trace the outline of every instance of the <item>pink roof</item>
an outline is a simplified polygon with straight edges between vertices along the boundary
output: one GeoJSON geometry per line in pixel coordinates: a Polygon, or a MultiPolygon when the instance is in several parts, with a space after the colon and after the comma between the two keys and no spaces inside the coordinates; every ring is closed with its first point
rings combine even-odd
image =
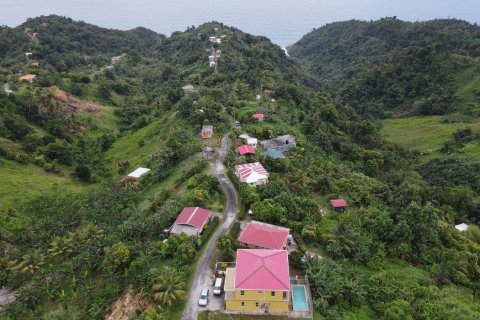
{"type": "Polygon", "coordinates": [[[235,277],[235,289],[254,290],[273,290],[290,291],[290,280],[288,258],[288,254],[286,250],[257,250],[239,249],[237,252],[237,257],[235,277]]]}
{"type": "Polygon", "coordinates": [[[35,79],[36,77],[36,75],[34,74],[29,74],[22,76],[18,79],[22,80],[26,80],[30,81],[35,79]]]}
{"type": "Polygon", "coordinates": [[[241,234],[238,240],[241,242],[243,242],[258,246],[263,248],[279,250],[282,249],[286,242],[287,238],[289,234],[289,229],[279,227],[272,225],[255,222],[249,223],[241,234]]]}
{"type": "Polygon", "coordinates": [[[205,224],[206,224],[211,213],[207,210],[199,207],[185,207],[175,221],[174,224],[188,225],[194,227],[199,228],[203,228],[205,224]]]}
{"type": "Polygon", "coordinates": [[[249,154],[255,154],[255,150],[253,146],[247,145],[243,145],[237,148],[238,152],[242,155],[249,154]]]}
{"type": "Polygon", "coordinates": [[[262,113],[256,113],[258,114],[254,114],[253,117],[253,118],[258,119],[262,119],[266,116],[262,113]]]}
{"type": "Polygon", "coordinates": [[[337,208],[341,207],[345,207],[347,206],[347,202],[345,200],[341,199],[332,199],[334,200],[330,200],[330,202],[332,206],[332,207],[337,208]]]}
{"type": "Polygon", "coordinates": [[[257,180],[268,178],[269,174],[259,162],[254,162],[256,163],[250,163],[238,165],[235,166],[235,170],[240,179],[241,182],[247,182],[249,183],[259,181],[257,180]]]}
{"type": "Polygon", "coordinates": [[[265,94],[269,94],[273,93],[273,91],[269,89],[264,89],[263,92],[265,94]]]}

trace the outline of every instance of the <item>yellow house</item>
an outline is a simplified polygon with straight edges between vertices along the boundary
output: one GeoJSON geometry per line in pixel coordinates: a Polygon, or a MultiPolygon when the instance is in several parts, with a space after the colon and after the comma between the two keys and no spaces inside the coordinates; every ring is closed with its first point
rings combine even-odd
{"type": "Polygon", "coordinates": [[[288,261],[288,254],[286,250],[271,250],[239,249],[237,252],[237,260],[235,268],[228,268],[226,271],[225,290],[225,307],[227,311],[233,311],[264,314],[265,313],[280,314],[289,312],[290,286],[290,281],[288,261]]]}

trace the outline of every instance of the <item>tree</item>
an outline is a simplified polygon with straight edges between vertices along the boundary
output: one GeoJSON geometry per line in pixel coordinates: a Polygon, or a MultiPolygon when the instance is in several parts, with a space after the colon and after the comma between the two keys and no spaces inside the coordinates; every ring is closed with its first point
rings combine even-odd
{"type": "Polygon", "coordinates": [[[82,180],[87,182],[90,180],[91,174],[90,168],[88,166],[81,164],[80,164],[76,166],[74,170],[75,175],[82,180]]]}
{"type": "Polygon", "coordinates": [[[220,261],[229,262],[229,261],[233,261],[235,258],[235,248],[234,241],[230,236],[224,235],[219,238],[216,244],[216,248],[220,251],[220,261]]]}
{"type": "Polygon", "coordinates": [[[327,251],[334,256],[349,256],[351,255],[354,244],[351,226],[347,223],[342,221],[338,224],[332,227],[329,233],[323,236],[327,243],[327,251]]]}
{"type": "Polygon", "coordinates": [[[153,295],[153,299],[158,302],[163,306],[167,306],[171,305],[178,300],[182,299],[185,294],[185,284],[183,275],[176,271],[169,268],[165,267],[161,270],[155,269],[152,275],[154,279],[152,289],[153,295]]]}
{"type": "Polygon", "coordinates": [[[107,249],[105,257],[103,263],[103,267],[109,272],[113,272],[117,270],[121,266],[125,264],[130,261],[130,251],[128,247],[124,244],[120,242],[113,245],[111,248],[107,249]]]}

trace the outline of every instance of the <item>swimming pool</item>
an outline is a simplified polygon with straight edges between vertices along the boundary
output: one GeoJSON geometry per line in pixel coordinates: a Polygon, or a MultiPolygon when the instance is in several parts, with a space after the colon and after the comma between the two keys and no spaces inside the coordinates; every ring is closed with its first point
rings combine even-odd
{"type": "Polygon", "coordinates": [[[296,311],[308,311],[308,306],[306,296],[305,286],[303,285],[292,285],[292,290],[293,310],[296,311]]]}

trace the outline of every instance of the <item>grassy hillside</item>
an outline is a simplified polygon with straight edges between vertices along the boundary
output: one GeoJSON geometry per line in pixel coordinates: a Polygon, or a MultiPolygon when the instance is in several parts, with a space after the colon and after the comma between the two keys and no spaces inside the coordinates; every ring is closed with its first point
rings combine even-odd
{"type": "Polygon", "coordinates": [[[89,184],[79,182],[72,179],[68,170],[64,169],[57,173],[50,173],[41,168],[32,164],[23,164],[10,160],[4,159],[0,157],[0,179],[2,182],[0,189],[2,200],[0,205],[0,209],[4,209],[18,206],[23,203],[27,202],[43,194],[49,194],[53,192],[60,192],[71,191],[75,193],[79,193],[84,191],[89,188],[89,184]]]}
{"type": "MultiPolygon", "coordinates": [[[[388,140],[396,144],[409,150],[417,150],[428,154],[439,150],[447,141],[452,139],[452,134],[463,128],[470,127],[476,132],[480,132],[480,119],[456,113],[448,116],[420,116],[383,120],[383,132],[388,140]],[[454,119],[457,121],[445,123],[445,119],[454,119]]],[[[466,154],[477,155],[480,147],[478,141],[470,143],[465,151],[466,154]]]]}

